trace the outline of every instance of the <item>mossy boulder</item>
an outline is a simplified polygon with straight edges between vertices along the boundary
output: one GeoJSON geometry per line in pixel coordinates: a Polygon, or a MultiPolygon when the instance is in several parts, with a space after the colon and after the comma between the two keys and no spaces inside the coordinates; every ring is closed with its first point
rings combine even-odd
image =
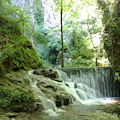
{"type": "Polygon", "coordinates": [[[42,111],[44,106],[42,104],[42,100],[38,97],[47,98],[44,100],[49,100],[49,99],[54,101],[57,107],[59,107],[63,105],[67,105],[71,103],[70,102],[71,95],[68,93],[60,86],[64,84],[65,83],[54,81],[51,79],[43,76],[32,74],[28,74],[28,72],[24,71],[21,71],[17,72],[7,73],[4,77],[0,78],[0,109],[2,109],[6,111],[15,112],[31,112],[42,111]],[[34,85],[35,82],[36,85],[34,85]],[[33,82],[33,85],[32,83],[33,82]]]}
{"type": "Polygon", "coordinates": [[[51,79],[58,82],[62,82],[62,79],[60,79],[57,71],[50,69],[40,69],[33,71],[33,74],[40,75],[42,75],[51,79]]]}
{"type": "MultiPolygon", "coordinates": [[[[53,100],[56,104],[57,107],[59,107],[63,105],[69,105],[70,103],[70,101],[71,95],[67,93],[64,89],[60,87],[59,82],[55,81],[54,81],[51,79],[45,78],[47,77],[38,76],[34,75],[37,76],[33,78],[37,79],[37,83],[38,81],[37,86],[41,89],[39,90],[43,91],[48,98],[53,100]]],[[[60,83],[63,84],[65,83],[60,83]]],[[[31,79],[33,79],[32,77],[31,79]]]]}
{"type": "Polygon", "coordinates": [[[3,77],[5,78],[0,78],[0,109],[2,109],[6,111],[21,112],[26,112],[37,111],[38,109],[41,110],[43,109],[42,105],[40,100],[36,99],[34,95],[32,90],[31,89],[28,79],[26,77],[26,73],[27,75],[26,71],[21,71],[23,72],[16,72],[5,74],[7,75],[3,77]]]}
{"type": "Polygon", "coordinates": [[[17,43],[17,45],[15,46],[11,44],[9,44],[5,45],[3,49],[0,53],[0,76],[2,76],[7,72],[14,71],[23,70],[21,69],[25,70],[32,69],[43,68],[44,66],[43,67],[43,62],[41,61],[40,60],[38,55],[37,55],[35,50],[33,46],[32,47],[32,43],[28,40],[26,40],[22,43],[17,43]]]}

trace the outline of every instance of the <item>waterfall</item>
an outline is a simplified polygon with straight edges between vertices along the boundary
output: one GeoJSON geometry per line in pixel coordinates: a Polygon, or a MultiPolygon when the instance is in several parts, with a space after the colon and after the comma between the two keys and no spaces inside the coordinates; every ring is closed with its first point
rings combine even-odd
{"type": "Polygon", "coordinates": [[[113,77],[112,69],[109,67],[96,67],[94,68],[64,68],[59,69],[61,74],[61,77],[64,81],[70,88],[76,92],[81,100],[84,100],[107,97],[118,97],[116,96],[117,94],[115,93],[119,93],[115,90],[117,89],[117,84],[116,86],[113,77]]]}
{"type": "MultiPolygon", "coordinates": [[[[56,86],[59,92],[60,89],[62,91],[60,92],[65,92],[68,96],[68,100],[67,98],[69,104],[78,104],[82,103],[84,104],[88,103],[92,104],[94,103],[101,104],[101,103],[105,104],[112,101],[111,97],[120,97],[115,95],[119,95],[119,92],[117,91],[120,84],[115,84],[113,77],[112,69],[108,67],[104,68],[100,67],[97,68],[71,68],[57,69],[59,78],[63,79],[63,82],[58,82],[42,76],[41,77],[38,75],[33,75],[32,72],[34,71],[29,71],[28,73],[29,75],[30,85],[32,89],[34,94],[41,102],[45,110],[45,112],[51,116],[57,116],[61,115],[58,113],[62,112],[66,112],[65,111],[57,108],[55,102],[51,99],[46,96],[46,93],[43,92],[39,86],[42,82],[51,83],[51,85],[56,86]]],[[[61,99],[61,105],[65,106],[64,105],[64,101],[65,100],[61,99]]]]}
{"type": "MultiPolygon", "coordinates": [[[[51,116],[59,116],[60,114],[58,113],[62,112],[66,112],[64,110],[60,109],[57,108],[55,102],[47,97],[45,93],[41,91],[41,89],[37,86],[39,79],[37,79],[33,77],[29,77],[30,85],[32,88],[34,94],[41,102],[45,111],[45,113],[46,113],[51,116]]],[[[27,73],[31,75],[34,76],[32,75],[33,71],[30,71],[27,73]]]]}

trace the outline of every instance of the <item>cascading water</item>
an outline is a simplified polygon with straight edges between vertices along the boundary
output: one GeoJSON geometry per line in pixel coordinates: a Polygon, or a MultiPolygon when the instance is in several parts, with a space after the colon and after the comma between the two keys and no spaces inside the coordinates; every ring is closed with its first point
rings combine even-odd
{"type": "Polygon", "coordinates": [[[79,99],[83,101],[91,99],[101,98],[112,97],[118,97],[119,95],[118,91],[116,91],[118,87],[114,82],[112,70],[110,67],[97,67],[95,68],[67,68],[59,69],[61,74],[61,77],[64,81],[72,90],[72,91],[76,92],[79,97],[79,99]]]}
{"type": "MultiPolygon", "coordinates": [[[[94,103],[101,104],[102,102],[106,104],[105,102],[111,102],[112,99],[102,99],[100,98],[113,97],[119,97],[119,92],[115,90],[117,90],[119,86],[119,83],[117,87],[114,83],[113,76],[111,68],[70,68],[64,69],[66,68],[57,70],[58,71],[59,77],[63,79],[63,82],[58,82],[42,76],[32,75],[33,71],[29,71],[29,76],[30,84],[34,92],[34,94],[41,102],[45,110],[45,112],[51,116],[58,116],[60,115],[59,112],[66,112],[62,110],[57,108],[55,103],[52,99],[48,98],[44,92],[43,92],[39,86],[39,84],[44,83],[44,81],[50,82],[53,86],[57,86],[58,92],[61,88],[63,93],[64,91],[68,96],[68,98],[69,104],[73,104],[77,103],[78,104],[82,103],[84,104],[88,103],[89,104],[94,103]],[[99,101],[98,99],[99,97],[99,101]],[[95,101],[92,101],[93,100],[95,101]]],[[[64,105],[64,101],[65,100],[61,99],[61,105],[64,105]]]]}
{"type": "MultiPolygon", "coordinates": [[[[38,97],[40,100],[41,101],[46,113],[51,116],[59,116],[60,115],[59,112],[64,112],[66,111],[57,108],[55,102],[52,100],[47,98],[47,97],[44,92],[42,92],[40,88],[37,86],[38,82],[38,79],[33,78],[29,77],[30,85],[32,88],[34,92],[34,95],[38,97]]],[[[29,71],[28,75],[29,74],[32,74],[33,71],[29,71]]]]}
{"type": "Polygon", "coordinates": [[[50,113],[47,113],[52,116],[57,116],[57,114],[53,111],[57,111],[57,108],[54,102],[47,98],[45,94],[37,87],[37,80],[32,79],[34,80],[30,79],[30,84],[34,92],[34,94],[36,94],[39,98],[40,99],[45,110],[48,110],[46,111],[50,113]]]}

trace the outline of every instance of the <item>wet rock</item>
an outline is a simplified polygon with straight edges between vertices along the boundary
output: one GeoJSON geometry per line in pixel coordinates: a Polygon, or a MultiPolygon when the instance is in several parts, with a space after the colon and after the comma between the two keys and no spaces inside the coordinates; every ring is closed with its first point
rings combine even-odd
{"type": "Polygon", "coordinates": [[[61,100],[57,99],[56,102],[56,106],[59,107],[67,105],[69,105],[70,101],[69,102],[69,98],[64,98],[61,100]]]}
{"type": "Polygon", "coordinates": [[[22,80],[24,84],[25,83],[28,85],[30,85],[30,82],[28,78],[25,78],[22,80]]]}
{"type": "Polygon", "coordinates": [[[5,116],[11,118],[13,118],[19,115],[18,113],[6,113],[5,116]]]}
{"type": "Polygon", "coordinates": [[[74,88],[77,88],[77,83],[75,82],[74,84],[74,88]]]}
{"type": "Polygon", "coordinates": [[[65,98],[64,101],[64,105],[69,105],[70,103],[69,98],[65,98]]]}
{"type": "Polygon", "coordinates": [[[40,75],[42,75],[41,70],[37,70],[33,71],[33,74],[40,75]]]}
{"type": "MultiPolygon", "coordinates": [[[[51,69],[47,70],[48,69],[41,69],[33,71],[33,74],[42,75],[49,78],[58,78],[58,74],[57,71],[55,71],[51,69]]],[[[60,80],[59,79],[59,81],[60,81],[60,80]]]]}
{"type": "Polygon", "coordinates": [[[11,120],[17,120],[15,118],[11,118],[11,120]]]}
{"type": "Polygon", "coordinates": [[[46,89],[45,91],[47,91],[47,89],[53,89],[51,90],[55,91],[57,90],[57,87],[53,84],[48,82],[44,83],[46,82],[39,82],[38,81],[37,86],[42,89],[46,89]]]}
{"type": "MultiPolygon", "coordinates": [[[[33,72],[40,75],[31,74],[25,73],[27,72],[21,73],[12,73],[10,74],[5,78],[0,79],[0,84],[1,82],[0,88],[4,90],[5,85],[6,87],[7,92],[8,90],[8,96],[9,94],[9,93],[13,93],[16,95],[14,100],[14,104],[13,105],[9,104],[8,109],[10,105],[10,110],[13,112],[32,112],[41,111],[44,109],[41,101],[39,97],[38,98],[40,89],[41,93],[43,92],[43,94],[40,95],[44,97],[44,93],[48,99],[53,100],[56,104],[57,106],[68,105],[69,103],[69,94],[60,86],[63,84],[61,79],[58,78],[58,74],[57,71],[53,71],[54,70],[50,70],[52,69],[44,71],[44,70],[33,72]],[[36,87],[38,87],[38,89],[34,89],[39,91],[37,91],[34,92],[31,85],[31,82],[36,83],[36,87]],[[47,74],[45,76],[54,77],[50,79],[41,75],[41,73],[45,73],[47,74]],[[18,98],[19,93],[21,96],[21,98],[18,98]],[[24,92],[25,97],[25,98],[24,98],[23,94],[24,92]],[[23,99],[27,99],[25,100],[23,99]],[[56,81],[58,82],[55,82],[56,81]]],[[[11,118],[16,118],[20,117],[15,114],[13,114],[8,113],[5,117],[11,120],[11,118]]],[[[35,87],[34,85],[33,89],[35,87]]],[[[10,97],[12,97],[11,95],[10,97]]],[[[5,93],[6,95],[6,92],[5,93]]],[[[6,98],[7,100],[7,97],[6,98]]]]}
{"type": "Polygon", "coordinates": [[[55,90],[55,87],[51,85],[44,85],[45,88],[50,88],[54,90],[55,90]]]}
{"type": "Polygon", "coordinates": [[[12,120],[10,118],[3,115],[1,117],[0,115],[0,120],[12,120]]]}
{"type": "Polygon", "coordinates": [[[68,87],[70,86],[66,83],[64,84],[68,87]]]}
{"type": "Polygon", "coordinates": [[[62,79],[57,78],[53,78],[51,79],[58,82],[62,82],[62,79]]]}
{"type": "Polygon", "coordinates": [[[48,75],[45,77],[54,78],[58,78],[58,74],[57,71],[55,71],[49,70],[48,75]]]}
{"type": "Polygon", "coordinates": [[[64,105],[69,105],[70,103],[69,98],[63,91],[63,95],[62,93],[60,93],[55,96],[56,100],[56,106],[59,107],[60,107],[64,105]]]}

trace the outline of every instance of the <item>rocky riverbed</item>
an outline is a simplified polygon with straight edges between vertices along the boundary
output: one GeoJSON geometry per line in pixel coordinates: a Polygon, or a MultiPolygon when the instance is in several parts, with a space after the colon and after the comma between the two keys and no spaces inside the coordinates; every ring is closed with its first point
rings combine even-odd
{"type": "Polygon", "coordinates": [[[6,74],[4,77],[0,78],[0,120],[50,120],[48,119],[55,120],[120,120],[120,101],[116,102],[116,104],[108,105],[84,105],[80,103],[72,104],[70,98],[72,98],[71,94],[67,92],[63,87],[68,86],[64,83],[62,81],[59,77],[56,71],[48,70],[47,71],[43,70],[34,71],[34,74],[31,74],[31,72],[23,71],[15,72],[6,74]],[[63,106],[65,107],[60,107],[63,106]]]}
{"type": "Polygon", "coordinates": [[[97,105],[90,106],[84,105],[80,104],[82,105],[71,105],[60,108],[64,110],[67,112],[63,112],[59,114],[61,115],[55,117],[54,115],[54,117],[47,115],[45,111],[44,110],[42,111],[36,112],[34,113],[30,112],[32,113],[23,112],[15,113],[5,112],[1,111],[0,114],[0,120],[51,120],[49,119],[54,120],[120,120],[120,105],[106,105],[108,106],[100,105],[95,106],[97,105]]]}

